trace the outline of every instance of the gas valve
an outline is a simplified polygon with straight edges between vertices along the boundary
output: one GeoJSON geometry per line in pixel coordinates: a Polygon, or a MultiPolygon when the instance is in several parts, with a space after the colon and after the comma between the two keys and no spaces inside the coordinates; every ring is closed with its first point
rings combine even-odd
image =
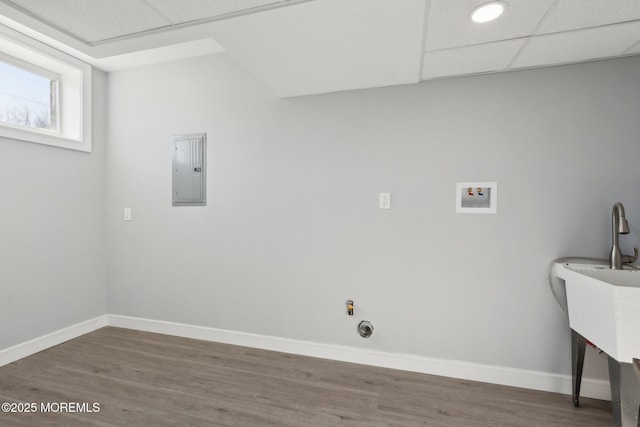
{"type": "Polygon", "coordinates": [[[353,316],[354,312],[354,304],[353,300],[347,300],[346,303],[346,312],[349,316],[353,316]]]}

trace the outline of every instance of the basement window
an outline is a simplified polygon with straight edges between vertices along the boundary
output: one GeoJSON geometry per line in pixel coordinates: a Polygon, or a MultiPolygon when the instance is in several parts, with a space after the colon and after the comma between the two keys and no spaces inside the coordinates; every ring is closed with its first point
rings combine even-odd
{"type": "Polygon", "coordinates": [[[47,130],[56,133],[59,128],[57,119],[58,101],[58,86],[60,77],[43,69],[4,54],[0,53],[0,122],[6,125],[36,129],[47,130]]]}
{"type": "Polygon", "coordinates": [[[30,38],[6,27],[0,25],[0,137],[90,152],[91,148],[91,66],[58,50],[30,38]]]}

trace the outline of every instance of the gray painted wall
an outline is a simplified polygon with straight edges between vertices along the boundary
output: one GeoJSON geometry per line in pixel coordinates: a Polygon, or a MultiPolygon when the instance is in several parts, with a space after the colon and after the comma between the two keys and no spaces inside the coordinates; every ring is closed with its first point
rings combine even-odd
{"type": "Polygon", "coordinates": [[[547,275],[552,259],[569,255],[605,257],[610,245],[610,212],[614,201],[624,202],[632,233],[622,238],[624,252],[639,241],[640,213],[638,162],[640,155],[640,57],[577,65],[427,82],[423,84],[277,100],[227,56],[223,54],[121,72],[110,75],[107,160],[108,312],[297,339],[555,373],[570,374],[567,321],[548,290],[547,275]],[[194,132],[208,133],[208,207],[171,208],[171,135],[194,132]],[[496,216],[455,214],[455,182],[478,180],[499,183],[499,204],[496,216]],[[356,321],[366,317],[377,327],[369,341],[355,334],[356,321]],[[378,192],[392,192],[392,210],[377,210],[378,192]],[[356,318],[344,316],[344,300],[355,299],[356,318]],[[132,207],[133,222],[123,222],[122,208],[132,207]]]}
{"type": "Polygon", "coordinates": [[[93,153],[86,153],[43,145],[0,138],[0,186],[2,193],[0,201],[0,350],[106,313],[105,196],[105,151],[106,73],[93,71],[93,153]]]}

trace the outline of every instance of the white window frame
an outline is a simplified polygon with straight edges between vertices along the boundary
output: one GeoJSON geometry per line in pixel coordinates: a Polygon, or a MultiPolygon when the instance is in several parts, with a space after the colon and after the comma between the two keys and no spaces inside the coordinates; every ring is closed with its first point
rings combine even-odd
{"type": "Polygon", "coordinates": [[[41,129],[13,125],[9,123],[0,122],[0,137],[43,144],[88,152],[92,151],[91,110],[91,80],[92,68],[89,64],[4,26],[0,24],[0,60],[11,63],[11,59],[18,67],[29,70],[25,65],[31,66],[39,74],[46,72],[58,81],[57,130],[41,129]]]}
{"type": "MultiPolygon", "coordinates": [[[[47,132],[53,135],[57,134],[60,129],[60,124],[58,118],[58,112],[60,104],[59,99],[59,87],[61,79],[61,76],[48,70],[6,54],[0,51],[0,62],[10,65],[28,73],[36,75],[40,77],[45,78],[56,83],[55,88],[56,93],[54,97],[55,104],[50,106],[50,110],[52,114],[50,118],[53,129],[47,128],[36,128],[27,126],[28,129],[40,132],[47,132]]],[[[18,129],[25,129],[24,125],[15,124],[11,122],[0,121],[0,125],[12,127],[18,129]]]]}

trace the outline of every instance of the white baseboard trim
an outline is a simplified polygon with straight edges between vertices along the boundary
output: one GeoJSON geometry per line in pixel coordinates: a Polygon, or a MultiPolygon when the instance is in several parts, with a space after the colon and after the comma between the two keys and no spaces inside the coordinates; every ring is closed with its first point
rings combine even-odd
{"type": "MultiPolygon", "coordinates": [[[[170,335],[289,353],[354,363],[463,379],[544,391],[571,394],[572,386],[571,376],[452,360],[439,359],[410,354],[392,353],[351,347],[288,339],[178,323],[117,315],[107,315],[107,324],[111,326],[170,335]]],[[[581,396],[605,400],[611,400],[609,381],[582,378],[581,396]]]]}
{"type": "Polygon", "coordinates": [[[107,315],[103,315],[53,332],[48,334],[2,350],[0,350],[0,367],[5,365],[47,349],[90,332],[101,328],[107,326],[107,315]]]}
{"type": "MultiPolygon", "coordinates": [[[[571,376],[450,360],[432,358],[416,355],[385,352],[358,348],[260,335],[172,322],[117,315],[103,315],[65,328],[0,351],[0,367],[106,326],[110,326],[223,343],[354,363],[456,378],[566,394],[571,394],[571,376]]],[[[581,396],[611,401],[609,382],[584,378],[582,382],[581,396]]]]}

